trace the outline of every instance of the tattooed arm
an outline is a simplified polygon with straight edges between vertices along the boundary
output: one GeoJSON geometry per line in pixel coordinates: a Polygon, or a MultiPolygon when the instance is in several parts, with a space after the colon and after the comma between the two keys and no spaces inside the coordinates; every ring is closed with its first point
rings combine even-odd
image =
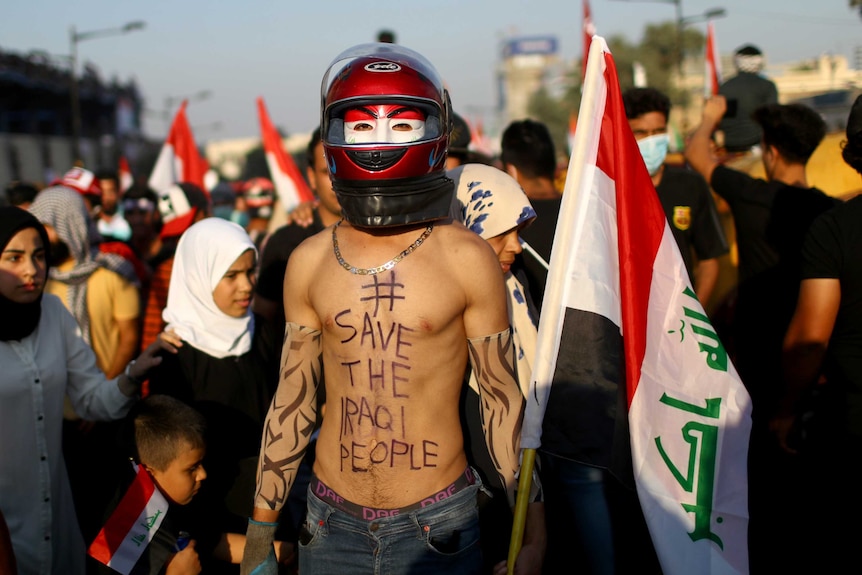
{"type": "Polygon", "coordinates": [[[279,383],[264,424],[253,512],[248,525],[240,569],[241,575],[276,573],[278,569],[275,549],[273,545],[280,512],[285,503],[317,421],[317,389],[321,382],[322,365],[321,354],[321,331],[289,322],[286,326],[279,383]]]}
{"type": "Polygon", "coordinates": [[[485,438],[489,453],[506,489],[510,507],[514,507],[517,483],[516,476],[519,466],[519,445],[525,402],[518,385],[514,367],[515,355],[511,329],[493,335],[480,338],[472,338],[468,339],[470,363],[479,385],[481,413],[485,438]]]}
{"type": "Polygon", "coordinates": [[[317,392],[321,381],[322,360],[321,355],[321,331],[289,323],[286,325],[279,384],[265,421],[260,454],[253,517],[257,521],[275,522],[281,509],[285,503],[314,429],[318,418],[317,392]]]}

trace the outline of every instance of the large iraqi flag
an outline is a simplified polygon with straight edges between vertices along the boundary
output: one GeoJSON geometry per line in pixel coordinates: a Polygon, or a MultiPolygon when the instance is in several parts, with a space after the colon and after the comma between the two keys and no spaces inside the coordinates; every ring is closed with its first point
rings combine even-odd
{"type": "Polygon", "coordinates": [[[204,177],[209,169],[208,163],[200,154],[196,145],[186,114],[187,101],[183,101],[176,114],[167,137],[161,149],[148,181],[148,186],[159,194],[176,183],[189,182],[197,185],[203,190],[208,190],[204,177]]]}
{"type": "Polygon", "coordinates": [[[521,447],[534,450],[541,445],[543,419],[547,410],[565,409],[565,415],[584,427],[584,436],[616,435],[607,467],[629,465],[656,552],[665,575],[748,573],[747,451],[751,424],[751,401],[723,346],[692,289],[686,269],[626,119],[614,62],[603,37],[593,36],[576,135],[551,257],[521,447]],[[600,420],[609,418],[588,402],[571,401],[560,408],[558,388],[557,372],[564,363],[583,370],[572,388],[582,385],[584,397],[598,394],[592,371],[616,388],[608,397],[620,397],[615,420],[599,431],[600,420]],[[554,386],[555,405],[547,406],[554,386]],[[582,365],[597,365],[602,369],[583,369],[582,365]]]}
{"type": "Polygon", "coordinates": [[[283,210],[289,212],[300,203],[313,200],[314,196],[291,156],[284,150],[281,138],[270,119],[263,98],[259,97],[257,102],[263,146],[270,174],[283,210]]]}

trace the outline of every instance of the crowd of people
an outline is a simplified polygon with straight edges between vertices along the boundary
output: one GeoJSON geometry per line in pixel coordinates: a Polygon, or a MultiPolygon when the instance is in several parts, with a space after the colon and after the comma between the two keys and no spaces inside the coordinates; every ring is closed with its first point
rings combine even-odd
{"type": "MultiPolygon", "coordinates": [[[[599,381],[587,399],[574,390],[594,367],[576,356],[560,363],[545,416],[522,544],[512,566],[508,552],[519,469],[520,433],[550,259],[563,196],[558,184],[558,156],[547,126],[533,119],[516,119],[502,132],[500,157],[489,158],[470,149],[469,130],[431,62],[392,40],[354,47],[337,56],[323,76],[321,122],[308,143],[306,177],[316,200],[295,207],[277,228],[272,217],[281,207],[271,179],[220,183],[208,191],[185,181],[157,191],[140,182],[122,190],[116,172],[76,166],[45,188],[20,181],[7,185],[0,225],[0,574],[26,575],[163,574],[389,573],[436,574],[662,573],[632,485],[609,470],[619,381],[599,381]],[[131,493],[155,492],[143,544],[129,545],[131,493]],[[571,416],[576,405],[594,410],[587,422],[571,416]]],[[[705,103],[702,120],[686,143],[683,166],[668,163],[670,99],[655,88],[633,88],[622,93],[626,116],[688,271],[690,285],[705,308],[714,291],[728,243],[718,217],[716,196],[732,211],[739,264],[725,344],[753,402],[749,452],[750,572],[828,572],[851,563],[858,528],[841,520],[862,510],[855,463],[862,441],[862,302],[862,199],[841,200],[808,184],[805,165],[826,134],[823,119],[802,104],[779,104],[754,46],[737,51],[738,76],[705,103]],[[761,159],[767,178],[759,180],[731,166],[740,157],[761,159]]],[[[842,159],[862,175],[862,96],[849,115],[842,159]]]]}

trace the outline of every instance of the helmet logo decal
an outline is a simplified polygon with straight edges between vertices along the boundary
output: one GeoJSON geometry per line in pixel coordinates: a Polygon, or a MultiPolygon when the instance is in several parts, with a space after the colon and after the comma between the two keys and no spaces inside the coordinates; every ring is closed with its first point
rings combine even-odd
{"type": "Polygon", "coordinates": [[[432,149],[430,154],[429,156],[428,163],[429,167],[432,167],[437,163],[438,159],[435,154],[436,153],[436,149],[432,149]]]}
{"type": "Polygon", "coordinates": [[[384,62],[375,62],[367,64],[364,68],[366,71],[373,72],[397,72],[401,70],[401,66],[393,62],[384,62]]]}
{"type": "Polygon", "coordinates": [[[337,170],[337,167],[334,158],[330,157],[328,157],[328,165],[330,172],[330,173],[335,174],[337,170]]]}

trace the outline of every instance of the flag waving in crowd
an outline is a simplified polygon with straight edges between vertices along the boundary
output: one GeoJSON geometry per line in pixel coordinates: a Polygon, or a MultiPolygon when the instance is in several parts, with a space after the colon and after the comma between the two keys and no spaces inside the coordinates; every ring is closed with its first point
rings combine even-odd
{"type": "Polygon", "coordinates": [[[713,21],[707,22],[707,33],[705,47],[705,72],[704,97],[707,98],[717,94],[722,81],[720,63],[718,55],[719,54],[715,35],[713,21]]]}
{"type": "Polygon", "coordinates": [[[196,145],[186,114],[187,101],[183,101],[175,116],[171,128],[150,175],[148,183],[151,188],[159,193],[176,183],[185,182],[193,183],[203,189],[207,189],[204,178],[209,168],[207,161],[201,156],[196,145]]]}
{"type": "Polygon", "coordinates": [[[300,203],[313,200],[314,196],[291,156],[284,150],[281,138],[270,119],[263,98],[258,98],[257,102],[263,145],[269,171],[283,210],[289,212],[300,203]]]}
{"type": "Polygon", "coordinates": [[[124,192],[132,186],[134,182],[134,178],[132,173],[126,156],[122,155],[119,159],[118,172],[119,182],[121,191],[124,192]]]}
{"type": "MultiPolygon", "coordinates": [[[[692,289],[686,269],[625,116],[615,64],[603,37],[593,36],[577,131],[561,210],[552,252],[521,446],[529,451],[541,446],[543,418],[555,407],[547,399],[558,383],[557,371],[573,354],[599,365],[613,387],[601,400],[610,405],[570,400],[568,416],[591,433],[608,435],[606,461],[583,461],[608,467],[617,475],[632,477],[659,561],[665,575],[748,573],[747,533],[748,529],[747,458],[751,418],[751,401],[723,346],[692,289]],[[599,430],[601,414],[615,412],[617,420],[599,430]]],[[[566,399],[580,393],[595,382],[566,380],[566,399]]]]}
{"type": "Polygon", "coordinates": [[[471,141],[470,139],[470,148],[488,157],[494,157],[495,153],[489,138],[484,130],[481,118],[470,121],[468,118],[467,122],[470,130],[471,141]]]}

